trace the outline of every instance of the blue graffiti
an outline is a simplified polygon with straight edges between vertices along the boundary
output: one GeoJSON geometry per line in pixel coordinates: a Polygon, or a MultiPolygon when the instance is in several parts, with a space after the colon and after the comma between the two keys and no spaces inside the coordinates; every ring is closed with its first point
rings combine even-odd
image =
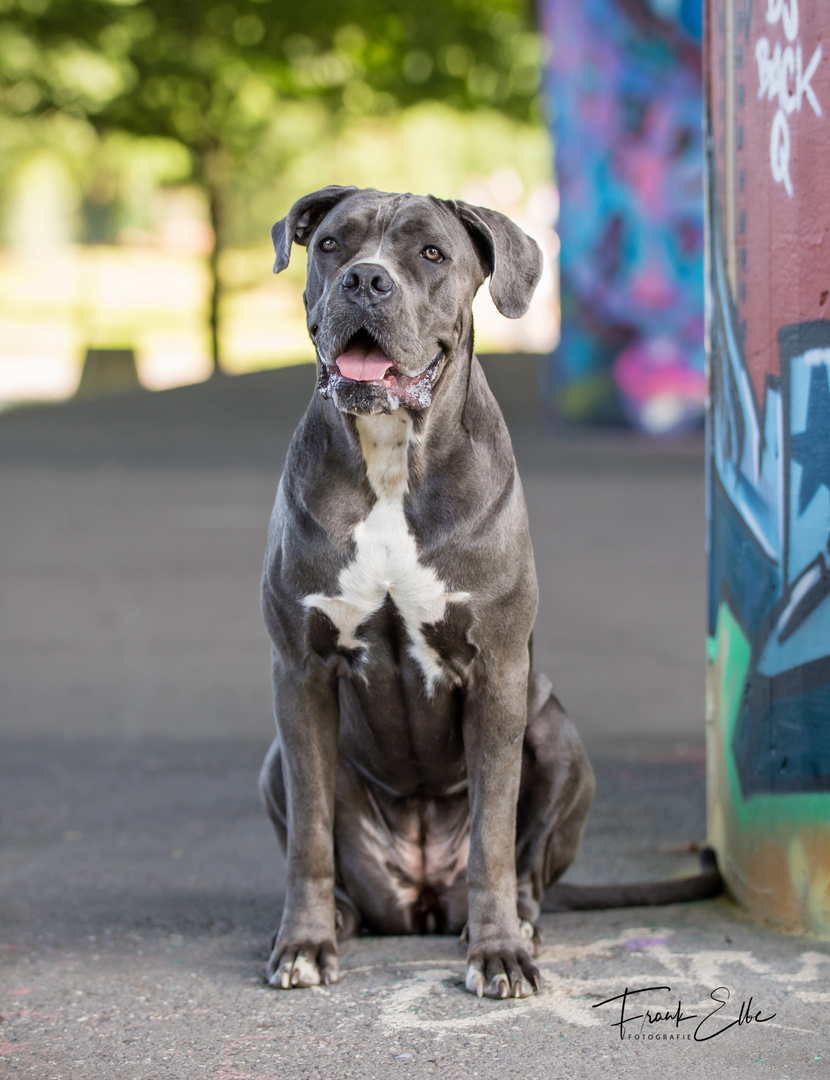
{"type": "Polygon", "coordinates": [[[786,326],[779,332],[780,376],[767,376],[763,403],[758,406],[734,326],[735,320],[720,247],[720,227],[712,223],[713,286],[711,371],[713,407],[708,428],[710,473],[709,555],[710,559],[709,629],[713,635],[719,605],[727,602],[752,643],[752,658],[732,746],[744,795],[830,790],[830,603],[830,323],[818,320],[786,326]]]}

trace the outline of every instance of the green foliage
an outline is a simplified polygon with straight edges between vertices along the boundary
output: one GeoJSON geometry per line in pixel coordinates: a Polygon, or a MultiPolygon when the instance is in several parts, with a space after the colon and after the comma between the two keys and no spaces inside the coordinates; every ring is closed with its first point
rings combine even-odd
{"type": "Polygon", "coordinates": [[[490,106],[524,120],[534,115],[541,42],[519,0],[389,0],[381,6],[374,0],[303,0],[298,4],[279,0],[0,0],[0,107],[14,115],[37,115],[57,110],[88,118],[96,127],[176,139],[199,155],[219,147],[231,154],[245,151],[269,126],[283,101],[318,99],[332,113],[348,116],[384,113],[432,97],[459,108],[490,106]]]}
{"type": "MultiPolygon", "coordinates": [[[[0,148],[23,148],[34,125],[80,172],[97,173],[86,185],[85,217],[97,223],[88,235],[105,236],[112,218],[100,210],[112,200],[113,185],[105,178],[126,170],[116,165],[125,137],[164,146],[185,148],[189,173],[205,190],[217,244],[209,265],[214,287],[209,309],[216,365],[221,284],[218,274],[220,251],[231,235],[245,235],[244,218],[252,219],[250,202],[278,177],[299,179],[311,138],[329,146],[343,141],[348,162],[348,132],[356,123],[386,125],[403,109],[429,100],[486,116],[485,126],[498,127],[496,114],[539,127],[537,93],[542,41],[532,28],[530,0],[285,0],[0,0],[0,148]],[[66,145],[76,132],[76,152],[66,145]],[[88,150],[96,134],[98,151],[88,150]]],[[[444,183],[450,174],[440,159],[458,149],[446,141],[425,139],[418,163],[433,161],[444,183]]],[[[363,172],[352,163],[346,170],[356,180],[363,172]]],[[[390,169],[378,166],[373,176],[390,175],[390,169]]],[[[146,190],[146,182],[134,181],[132,191],[146,190]]],[[[182,179],[179,162],[172,169],[182,179]]]]}

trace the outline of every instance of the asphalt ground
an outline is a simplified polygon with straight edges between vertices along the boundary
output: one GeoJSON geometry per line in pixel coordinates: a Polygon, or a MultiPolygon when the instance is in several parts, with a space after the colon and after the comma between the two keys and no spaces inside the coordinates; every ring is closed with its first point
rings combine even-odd
{"type": "MultiPolygon", "coordinates": [[[[236,377],[158,394],[140,393],[7,412],[0,422],[0,1077],[258,1080],[406,1076],[644,1077],[725,1075],[777,1080],[827,1075],[830,1052],[830,944],[778,932],[741,913],[728,899],[664,908],[542,916],[542,993],[526,1002],[481,1002],[463,991],[463,951],[451,937],[358,938],[341,949],[342,981],[335,988],[285,992],[266,989],[261,976],[282,901],[283,864],[256,794],[256,774],[272,732],[267,640],[259,616],[258,587],[266,525],[288,439],[312,392],[311,367],[236,377]],[[593,1007],[627,988],[670,986],[641,997],[653,1016],[629,1022],[620,1038],[618,1003],[593,1007]],[[716,1015],[710,993],[731,997],[716,1015]],[[678,1008],[683,1019],[652,1018],[678,1008]]],[[[534,646],[536,666],[550,674],[592,753],[599,785],[582,849],[566,880],[592,882],[678,876],[695,870],[694,846],[705,837],[703,723],[705,577],[703,447],[699,435],[666,445],[618,432],[550,433],[537,418],[533,358],[485,361],[512,430],[529,509],[542,594],[534,646]]]]}

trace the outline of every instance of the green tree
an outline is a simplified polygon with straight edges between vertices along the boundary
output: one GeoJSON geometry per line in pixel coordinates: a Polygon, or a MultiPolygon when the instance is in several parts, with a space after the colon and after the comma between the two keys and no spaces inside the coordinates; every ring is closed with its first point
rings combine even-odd
{"type": "Polygon", "coordinates": [[[214,369],[220,370],[219,323],[221,284],[218,265],[226,234],[226,207],[235,180],[268,141],[285,102],[317,99],[326,106],[335,126],[351,116],[388,112],[425,99],[441,99],[459,108],[496,107],[522,120],[535,115],[541,42],[533,30],[530,9],[520,0],[388,0],[381,6],[374,0],[175,0],[0,0],[0,109],[15,117],[38,117],[62,113],[85,119],[101,134],[119,131],[135,136],[173,139],[189,150],[194,180],[205,190],[216,241],[210,261],[212,282],[210,320],[214,369]]]}

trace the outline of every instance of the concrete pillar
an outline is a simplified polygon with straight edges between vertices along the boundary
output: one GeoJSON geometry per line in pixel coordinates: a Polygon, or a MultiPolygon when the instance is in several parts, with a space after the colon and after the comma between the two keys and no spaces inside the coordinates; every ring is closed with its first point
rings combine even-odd
{"type": "Polygon", "coordinates": [[[627,422],[649,433],[668,434],[702,420],[705,395],[703,332],[703,252],[701,102],[701,0],[538,0],[542,29],[552,47],[545,84],[553,130],[560,201],[561,343],[546,370],[542,390],[553,417],[568,421],[627,422]]]}
{"type": "Polygon", "coordinates": [[[707,434],[709,591],[707,729],[709,769],[709,832],[730,890],[742,905],[785,926],[830,934],[830,381],[830,4],[825,0],[708,0],[704,55],[707,144],[707,328],[710,386],[707,434]]]}

